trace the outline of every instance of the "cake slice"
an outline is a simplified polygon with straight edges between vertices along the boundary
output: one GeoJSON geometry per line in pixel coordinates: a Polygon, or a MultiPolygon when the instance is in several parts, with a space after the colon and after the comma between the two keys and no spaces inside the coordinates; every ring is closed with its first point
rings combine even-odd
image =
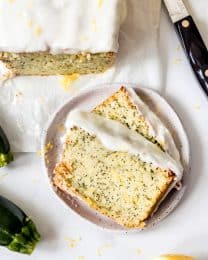
{"type": "MultiPolygon", "coordinates": [[[[9,70],[10,72],[3,75],[2,78],[8,75],[68,75],[76,73],[80,74],[95,73],[103,72],[113,65],[118,49],[118,37],[121,23],[124,18],[125,12],[125,0],[98,1],[96,0],[65,0],[61,1],[41,0],[30,1],[26,0],[17,0],[13,1],[0,1],[0,10],[2,10],[0,17],[0,60],[4,65],[4,71],[9,70]]],[[[4,73],[0,71],[0,75],[4,73]]]]}
{"type": "Polygon", "coordinates": [[[152,112],[148,106],[136,93],[132,88],[127,88],[122,86],[118,91],[108,98],[101,104],[96,107],[93,111],[95,113],[104,116],[104,117],[118,121],[125,125],[130,129],[135,131],[140,134],[153,143],[154,143],[164,151],[170,154],[175,160],[180,161],[180,155],[176,146],[173,138],[170,132],[167,128],[162,122],[157,115],[152,112]]]}
{"type": "Polygon", "coordinates": [[[100,106],[96,107],[92,113],[76,111],[70,113],[68,120],[70,124],[65,143],[62,158],[54,170],[54,175],[53,179],[54,183],[57,187],[65,192],[78,197],[83,200],[91,207],[114,220],[118,223],[128,228],[144,227],[146,221],[152,214],[160,202],[182,177],[182,168],[179,162],[174,159],[159,145],[145,138],[148,133],[148,127],[144,130],[141,122],[145,123],[145,117],[142,121],[136,122],[139,119],[137,109],[135,112],[133,107],[123,103],[123,108],[113,117],[114,106],[113,101],[116,95],[123,93],[127,96],[124,87],[100,106]],[[134,118],[129,121],[123,121],[124,115],[135,114],[134,118]],[[143,136],[139,133],[143,130],[143,136]],[[130,126],[130,122],[135,123],[130,126]],[[106,113],[112,117],[106,116],[106,113]],[[97,111],[105,111],[102,113],[97,111]]]}

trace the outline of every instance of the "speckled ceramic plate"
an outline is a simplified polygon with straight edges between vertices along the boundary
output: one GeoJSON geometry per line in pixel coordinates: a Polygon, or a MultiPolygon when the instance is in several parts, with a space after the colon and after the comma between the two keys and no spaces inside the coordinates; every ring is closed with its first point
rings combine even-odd
{"type": "Polygon", "coordinates": [[[60,125],[64,124],[68,113],[75,108],[87,110],[92,110],[95,106],[99,104],[116,91],[122,85],[130,87],[133,87],[154,112],[156,112],[165,125],[169,128],[174,137],[177,146],[180,151],[185,171],[184,172],[183,183],[182,188],[178,191],[174,189],[167,197],[156,212],[147,222],[147,228],[150,228],[166,217],[177,205],[183,196],[186,189],[188,177],[189,169],[190,152],[188,138],[181,122],[177,115],[171,107],[165,100],[165,99],[151,89],[144,89],[132,84],[108,84],[92,88],[79,93],[79,95],[73,97],[55,113],[44,132],[42,143],[42,149],[49,142],[53,144],[53,148],[48,150],[46,158],[42,159],[44,168],[47,172],[50,182],[55,192],[59,197],[62,200],[74,211],[89,221],[101,227],[111,230],[116,230],[127,231],[127,229],[119,225],[110,219],[90,208],[82,201],[76,197],[71,196],[60,190],[52,185],[53,170],[56,164],[60,160],[60,156],[62,152],[62,145],[61,138],[64,134],[63,132],[58,130],[60,125]]]}

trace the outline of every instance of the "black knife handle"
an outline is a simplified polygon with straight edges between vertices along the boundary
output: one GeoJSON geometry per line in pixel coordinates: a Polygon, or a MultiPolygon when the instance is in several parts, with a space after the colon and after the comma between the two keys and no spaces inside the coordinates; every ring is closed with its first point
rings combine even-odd
{"type": "Polygon", "coordinates": [[[189,59],[191,65],[194,71],[196,76],[200,82],[201,86],[207,95],[208,97],[208,51],[204,42],[200,34],[194,21],[191,16],[188,16],[175,23],[175,26],[177,31],[179,35],[183,46],[189,59]]]}

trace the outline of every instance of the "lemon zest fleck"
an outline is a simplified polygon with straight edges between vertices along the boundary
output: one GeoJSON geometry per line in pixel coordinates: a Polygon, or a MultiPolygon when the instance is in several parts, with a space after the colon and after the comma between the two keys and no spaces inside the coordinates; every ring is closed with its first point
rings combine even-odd
{"type": "Polygon", "coordinates": [[[31,19],[30,18],[27,22],[28,26],[31,27],[34,25],[34,21],[31,19]]]}
{"type": "Polygon", "coordinates": [[[67,237],[64,239],[69,243],[69,247],[71,248],[75,248],[81,240],[80,236],[78,239],[74,239],[67,237]]]}
{"type": "Polygon", "coordinates": [[[98,256],[102,256],[102,254],[103,254],[105,249],[110,248],[113,246],[110,244],[106,244],[102,246],[98,248],[97,247],[96,254],[98,256]]]}
{"type": "Polygon", "coordinates": [[[182,60],[179,58],[175,58],[173,61],[174,64],[176,65],[180,64],[182,60]]]}
{"type": "Polygon", "coordinates": [[[83,256],[79,256],[78,255],[77,260],[84,260],[86,258],[83,256]]]}
{"type": "Polygon", "coordinates": [[[137,248],[136,253],[138,256],[141,255],[141,251],[142,250],[138,249],[137,248]]]}
{"type": "Polygon", "coordinates": [[[67,75],[63,76],[62,81],[61,79],[61,84],[64,90],[67,91],[69,90],[69,86],[75,81],[79,78],[80,75],[77,73],[73,73],[75,74],[67,75]]]}
{"type": "Polygon", "coordinates": [[[98,32],[98,28],[96,19],[92,19],[92,23],[93,29],[94,32],[98,32]]]}

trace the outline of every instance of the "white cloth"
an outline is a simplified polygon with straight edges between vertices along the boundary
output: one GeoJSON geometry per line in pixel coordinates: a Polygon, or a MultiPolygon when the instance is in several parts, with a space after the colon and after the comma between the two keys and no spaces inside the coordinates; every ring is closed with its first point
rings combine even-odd
{"type": "Polygon", "coordinates": [[[74,94],[77,90],[107,82],[128,82],[137,83],[143,87],[148,86],[159,90],[160,84],[160,79],[159,62],[157,48],[157,32],[159,27],[160,7],[160,0],[128,0],[127,10],[128,14],[127,18],[122,26],[120,36],[120,47],[117,62],[115,66],[104,74],[83,76],[73,83],[67,92],[63,90],[61,83],[62,77],[18,77],[7,81],[4,85],[0,87],[0,124],[4,129],[10,140],[13,151],[22,152],[34,152],[40,149],[40,138],[43,127],[54,112],[61,105],[74,94]]]}

